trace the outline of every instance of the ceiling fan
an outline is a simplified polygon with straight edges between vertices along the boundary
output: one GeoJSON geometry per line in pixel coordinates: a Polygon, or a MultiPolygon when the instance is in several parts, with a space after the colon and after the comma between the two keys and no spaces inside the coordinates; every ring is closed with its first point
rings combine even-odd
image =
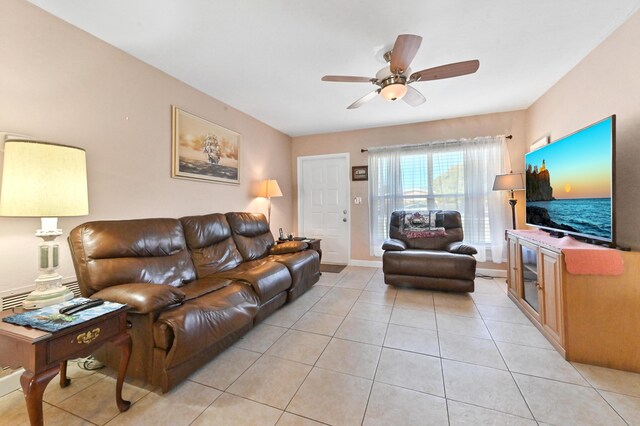
{"type": "Polygon", "coordinates": [[[475,73],[479,67],[479,60],[472,60],[439,66],[411,73],[410,64],[414,58],[420,46],[422,39],[420,35],[402,34],[397,37],[392,50],[384,54],[384,59],[390,64],[383,68],[373,77],[346,76],[328,75],[322,77],[321,81],[357,83],[361,82],[370,83],[380,87],[351,104],[347,109],[354,109],[373,99],[378,93],[384,98],[391,101],[402,99],[408,104],[415,107],[427,101],[420,92],[409,85],[414,82],[444,79],[475,73]]]}

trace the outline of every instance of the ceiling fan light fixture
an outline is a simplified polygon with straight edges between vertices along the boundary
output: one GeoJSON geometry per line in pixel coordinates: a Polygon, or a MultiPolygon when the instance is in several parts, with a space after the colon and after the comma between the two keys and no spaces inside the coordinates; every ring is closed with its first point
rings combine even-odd
{"type": "Polygon", "coordinates": [[[404,84],[400,83],[395,83],[384,86],[379,93],[387,100],[393,101],[401,99],[407,93],[407,88],[404,84]]]}

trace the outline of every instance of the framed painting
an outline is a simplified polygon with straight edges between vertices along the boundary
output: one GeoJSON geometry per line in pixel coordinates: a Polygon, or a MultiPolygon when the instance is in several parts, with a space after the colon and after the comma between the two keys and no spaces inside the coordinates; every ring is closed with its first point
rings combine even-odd
{"type": "Polygon", "coordinates": [[[230,184],[240,184],[239,172],[240,134],[196,116],[173,106],[172,115],[172,177],[230,184]]]}
{"type": "Polygon", "coordinates": [[[368,179],[368,166],[352,166],[352,181],[367,181],[368,179]]]}

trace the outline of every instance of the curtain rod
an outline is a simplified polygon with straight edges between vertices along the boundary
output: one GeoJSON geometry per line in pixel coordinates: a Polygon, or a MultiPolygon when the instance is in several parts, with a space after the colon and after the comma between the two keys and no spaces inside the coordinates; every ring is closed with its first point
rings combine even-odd
{"type": "MultiPolygon", "coordinates": [[[[505,136],[505,139],[512,139],[513,137],[512,135],[509,135],[505,136]]],[[[368,149],[364,149],[364,148],[360,150],[362,152],[360,153],[368,152],[368,149]]]]}

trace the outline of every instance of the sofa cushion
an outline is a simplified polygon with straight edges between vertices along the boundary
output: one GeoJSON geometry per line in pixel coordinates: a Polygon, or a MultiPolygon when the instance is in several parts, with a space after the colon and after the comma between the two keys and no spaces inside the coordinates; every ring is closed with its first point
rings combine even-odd
{"type": "Polygon", "coordinates": [[[263,214],[258,214],[235,212],[225,214],[231,228],[233,238],[240,253],[245,261],[258,259],[267,255],[270,249],[274,244],[274,240],[269,228],[269,224],[263,214]]]}
{"type": "Polygon", "coordinates": [[[279,263],[271,261],[264,261],[263,263],[255,265],[255,267],[250,268],[246,266],[243,268],[236,268],[232,270],[215,274],[213,277],[231,279],[244,282],[250,285],[256,293],[261,303],[269,300],[278,294],[287,290],[291,287],[291,277],[287,268],[279,263]]]}
{"type": "Polygon", "coordinates": [[[184,302],[192,300],[225,287],[233,283],[234,281],[229,279],[225,279],[209,276],[208,277],[200,278],[185,285],[179,288],[185,295],[184,302]]]}
{"type": "Polygon", "coordinates": [[[317,251],[313,250],[306,250],[301,252],[283,254],[279,255],[270,255],[267,259],[280,263],[288,269],[292,281],[291,286],[288,291],[287,301],[291,302],[308,290],[314,284],[319,280],[320,276],[319,268],[320,264],[319,255],[317,251]]]}
{"type": "Polygon", "coordinates": [[[420,250],[408,249],[404,251],[386,251],[383,255],[383,270],[384,274],[390,274],[412,276],[437,277],[442,279],[451,278],[465,280],[474,280],[475,276],[476,259],[471,256],[466,256],[435,250],[420,250]]]}
{"type": "Polygon", "coordinates": [[[239,265],[243,260],[242,256],[238,250],[231,234],[231,229],[224,214],[210,214],[208,215],[184,217],[180,219],[183,227],[187,245],[190,249],[192,258],[199,278],[218,272],[232,269],[239,265]]]}
{"type": "Polygon", "coordinates": [[[181,223],[175,219],[139,219],[137,220],[105,221],[88,222],[73,229],[69,236],[69,243],[80,288],[83,295],[88,296],[100,290],[114,285],[132,283],[153,283],[179,286],[196,279],[195,268],[187,248],[181,223]]]}
{"type": "Polygon", "coordinates": [[[258,301],[255,294],[246,285],[235,283],[228,286],[189,301],[179,307],[163,312],[155,323],[153,333],[154,343],[157,348],[169,350],[164,365],[168,367],[178,365],[190,359],[200,352],[215,344],[236,331],[252,323],[257,310],[258,301]]]}

